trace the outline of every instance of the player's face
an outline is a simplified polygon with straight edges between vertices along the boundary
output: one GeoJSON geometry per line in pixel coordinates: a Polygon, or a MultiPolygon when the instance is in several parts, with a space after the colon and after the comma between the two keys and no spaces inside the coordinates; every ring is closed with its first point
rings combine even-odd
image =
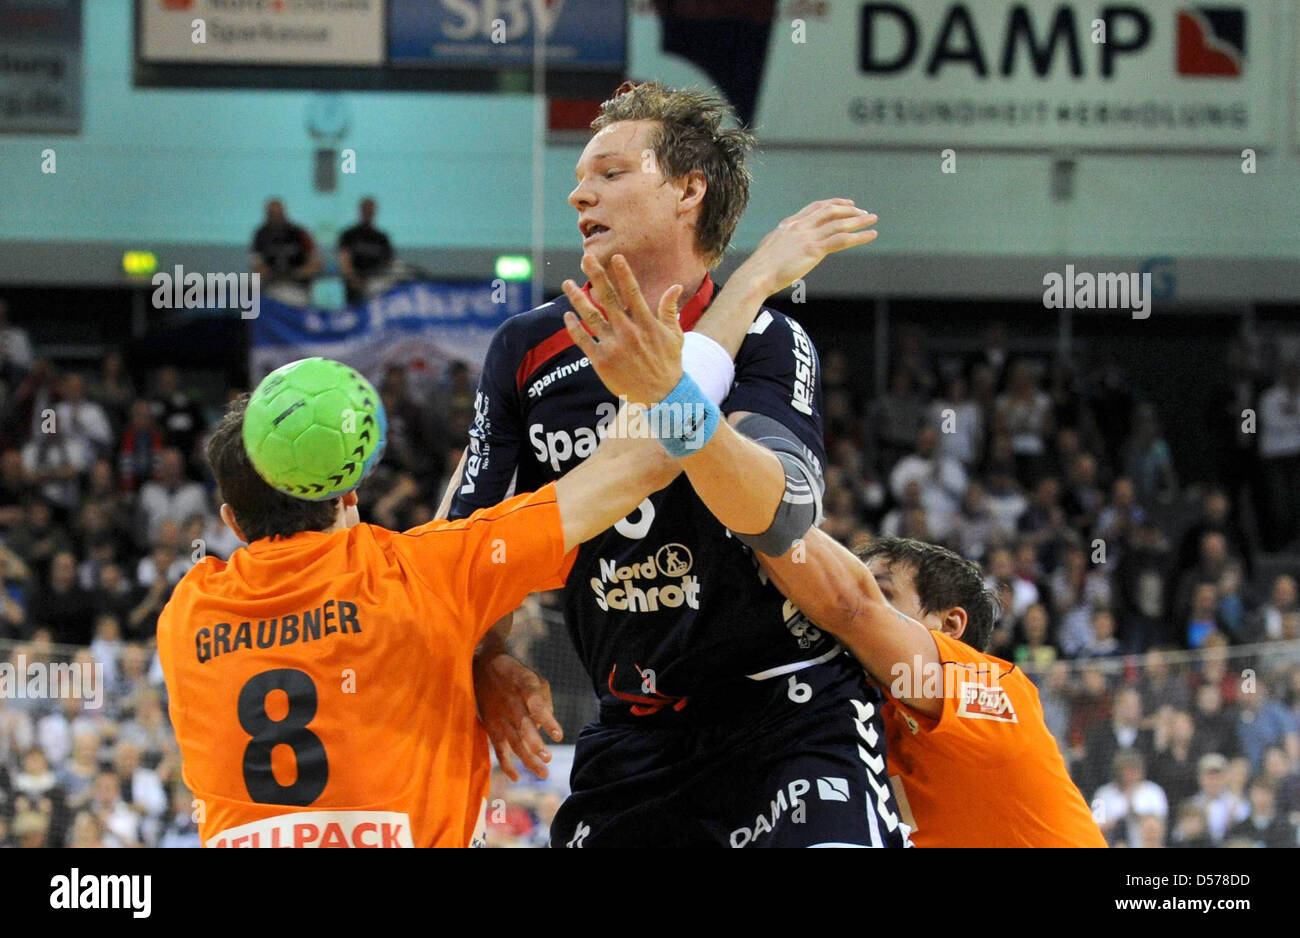
{"type": "Polygon", "coordinates": [[[878,557],[872,559],[868,566],[886,600],[898,611],[931,629],[943,630],[944,618],[941,613],[923,611],[914,580],[914,572],[904,564],[890,564],[882,558],[878,557]]]}
{"type": "Polygon", "coordinates": [[[903,615],[918,621],[929,629],[952,632],[952,624],[943,612],[925,612],[920,603],[914,570],[905,564],[890,564],[881,557],[873,557],[867,568],[878,584],[886,602],[903,615]]]}
{"type": "Polygon", "coordinates": [[[592,137],[575,168],[577,184],[567,198],[577,212],[584,250],[606,265],[615,253],[623,253],[635,269],[637,260],[663,250],[677,239],[693,239],[693,221],[679,203],[683,188],[664,179],[652,152],[652,139],[659,123],[648,120],[614,122],[592,137]]]}

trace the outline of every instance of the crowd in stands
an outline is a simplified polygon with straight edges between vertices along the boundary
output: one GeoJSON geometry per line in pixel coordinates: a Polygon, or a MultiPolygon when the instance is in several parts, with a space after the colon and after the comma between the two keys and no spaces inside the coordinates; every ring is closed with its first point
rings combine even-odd
{"type": "MultiPolygon", "coordinates": [[[[1249,409],[1259,425],[1214,437],[1227,471],[1209,486],[1185,487],[1154,405],[1135,396],[1119,368],[1104,364],[1083,378],[1066,363],[1013,355],[995,327],[976,356],[944,358],[926,351],[919,337],[903,335],[884,394],[870,395],[851,383],[848,355],[831,351],[822,360],[827,447],[825,528],[848,544],[881,532],[945,544],[981,563],[1002,610],[989,651],[1025,668],[1037,681],[1049,725],[1112,844],[1133,846],[1256,844],[1296,846],[1300,811],[1300,608],[1296,565],[1284,561],[1300,544],[1300,369],[1233,346],[1225,372],[1240,410],[1249,409]]],[[[90,709],[80,700],[0,698],[0,845],[197,845],[192,797],[182,780],[153,643],[157,617],[175,584],[202,555],[229,556],[240,544],[217,518],[218,499],[201,454],[205,435],[224,401],[194,401],[175,367],[140,375],[112,351],[89,371],[38,359],[23,329],[9,324],[0,306],[0,660],[70,660],[102,664],[108,686],[103,708],[90,709]]],[[[414,393],[402,368],[390,368],[378,383],[390,421],[384,461],[361,490],[364,519],[400,529],[430,520],[463,444],[476,392],[471,370],[459,362],[428,392],[414,393]]],[[[554,604],[543,597],[516,628],[517,650],[556,684],[561,723],[572,740],[590,709],[590,688],[579,674],[554,604]]],[[[489,806],[489,841],[498,845],[541,846],[564,784],[510,786],[498,772],[489,806]]]]}

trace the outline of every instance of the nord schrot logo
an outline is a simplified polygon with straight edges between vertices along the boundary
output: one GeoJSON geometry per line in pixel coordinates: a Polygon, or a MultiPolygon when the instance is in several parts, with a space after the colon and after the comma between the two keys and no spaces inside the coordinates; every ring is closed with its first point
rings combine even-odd
{"type": "Polygon", "coordinates": [[[1242,77],[1245,56],[1245,11],[1238,7],[1192,7],[1177,12],[1177,74],[1191,76],[1242,77]]]}

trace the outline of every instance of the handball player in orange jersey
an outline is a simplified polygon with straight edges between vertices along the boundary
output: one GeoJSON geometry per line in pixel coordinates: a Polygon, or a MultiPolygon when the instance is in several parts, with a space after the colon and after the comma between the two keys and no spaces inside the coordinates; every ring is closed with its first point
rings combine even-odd
{"type": "Polygon", "coordinates": [[[158,645],[186,782],[195,795],[202,842],[208,846],[257,847],[467,846],[480,830],[490,765],[485,735],[477,720],[471,676],[472,654],[487,629],[531,592],[562,587],[577,545],[613,524],[672,475],[613,438],[568,477],[455,522],[435,521],[400,533],[359,521],[355,490],[321,503],[284,495],[263,481],[250,462],[241,435],[246,399],[234,403],[208,443],[207,453],[223,497],[222,520],[247,544],[226,562],[207,556],[180,581],[159,620],[158,645]]]}

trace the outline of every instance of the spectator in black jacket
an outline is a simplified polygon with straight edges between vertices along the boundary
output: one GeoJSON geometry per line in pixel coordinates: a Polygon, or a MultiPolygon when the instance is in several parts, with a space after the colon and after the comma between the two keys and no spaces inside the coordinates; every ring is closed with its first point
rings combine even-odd
{"type": "Polygon", "coordinates": [[[1123,688],[1115,693],[1112,718],[1093,727],[1085,737],[1086,769],[1084,778],[1079,779],[1080,788],[1085,791],[1094,791],[1106,781],[1105,774],[1112,765],[1116,754],[1122,751],[1134,751],[1149,762],[1154,748],[1152,731],[1142,726],[1141,698],[1134,688],[1123,688]]]}
{"type": "Polygon", "coordinates": [[[376,204],[374,198],[368,197],[359,202],[360,221],[347,229],[340,235],[337,246],[339,267],[344,277],[349,305],[360,302],[365,298],[367,288],[374,277],[384,272],[392,262],[394,254],[391,243],[386,233],[374,226],[376,204]]]}
{"type": "Polygon", "coordinates": [[[28,610],[29,629],[35,623],[50,627],[55,642],[64,644],[89,645],[92,638],[94,608],[90,595],[77,583],[77,568],[75,555],[69,551],[63,551],[55,555],[51,566],[48,585],[34,595],[28,610]]]}
{"type": "Polygon", "coordinates": [[[290,285],[297,288],[298,299],[306,300],[312,279],[322,266],[314,241],[306,229],[289,221],[283,202],[278,199],[269,199],[265,206],[265,222],[255,233],[251,247],[254,271],[264,279],[266,286],[290,285]]]}
{"type": "Polygon", "coordinates": [[[1196,694],[1196,707],[1193,715],[1196,723],[1196,735],[1198,746],[1203,753],[1218,753],[1229,758],[1238,754],[1240,747],[1236,729],[1236,714],[1223,705],[1222,692],[1217,682],[1207,681],[1198,688],[1196,694]]]}
{"type": "Polygon", "coordinates": [[[195,452],[196,444],[206,428],[206,420],[201,407],[181,385],[179,370],[173,367],[165,367],[159,370],[157,377],[157,392],[150,405],[157,425],[163,432],[166,446],[177,448],[184,457],[195,452]]]}
{"type": "Polygon", "coordinates": [[[1128,647],[1137,650],[1163,645],[1183,645],[1183,638],[1166,625],[1168,569],[1170,560],[1168,542],[1157,526],[1144,520],[1133,526],[1131,536],[1124,545],[1115,573],[1115,582],[1121,636],[1128,647]]]}
{"type": "Polygon", "coordinates": [[[97,615],[110,615],[123,622],[138,602],[132,583],[124,574],[120,565],[116,563],[109,563],[99,568],[97,585],[91,592],[91,600],[94,611],[97,615]]]}
{"type": "Polygon", "coordinates": [[[1200,516],[1184,533],[1179,545],[1177,556],[1177,570],[1180,576],[1197,565],[1201,555],[1204,534],[1216,532],[1223,536],[1229,554],[1241,558],[1245,565],[1247,574],[1251,574],[1253,557],[1250,545],[1242,528],[1231,516],[1231,504],[1225,491],[1220,488],[1213,488],[1206,493],[1202,500],[1200,516]]]}
{"type": "Polygon", "coordinates": [[[1195,722],[1191,714],[1185,710],[1164,708],[1160,715],[1150,773],[1151,778],[1166,792],[1171,807],[1194,795],[1198,787],[1198,760],[1202,752],[1197,741],[1195,722]]]}

